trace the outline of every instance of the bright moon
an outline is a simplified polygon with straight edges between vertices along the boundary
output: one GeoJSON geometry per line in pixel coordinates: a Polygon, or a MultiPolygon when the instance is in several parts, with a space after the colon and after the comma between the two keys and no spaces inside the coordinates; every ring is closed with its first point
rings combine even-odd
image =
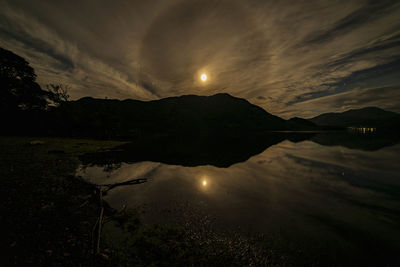
{"type": "Polygon", "coordinates": [[[207,79],[207,75],[206,74],[202,74],[201,76],[201,80],[204,81],[208,80],[207,79]]]}

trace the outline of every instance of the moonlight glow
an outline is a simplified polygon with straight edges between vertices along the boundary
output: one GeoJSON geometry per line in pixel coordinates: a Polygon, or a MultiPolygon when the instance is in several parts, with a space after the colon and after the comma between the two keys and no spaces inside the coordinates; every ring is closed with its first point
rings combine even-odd
{"type": "Polygon", "coordinates": [[[206,74],[202,74],[201,77],[201,79],[203,82],[207,80],[207,75],[206,74]]]}

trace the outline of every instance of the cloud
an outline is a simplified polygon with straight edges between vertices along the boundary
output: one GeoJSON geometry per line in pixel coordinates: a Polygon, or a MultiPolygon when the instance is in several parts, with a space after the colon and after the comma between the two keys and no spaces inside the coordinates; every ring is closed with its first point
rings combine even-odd
{"type": "Polygon", "coordinates": [[[238,97],[243,97],[274,114],[286,117],[308,115],[340,109],[349,106],[377,105],[399,111],[400,102],[388,96],[396,96],[395,91],[387,89],[400,84],[400,20],[400,3],[396,1],[378,1],[356,0],[325,1],[319,0],[301,1],[229,0],[215,1],[186,0],[112,1],[82,1],[73,5],[68,1],[57,0],[43,1],[2,0],[0,15],[0,45],[26,58],[36,70],[39,83],[60,82],[70,84],[72,98],[78,98],[86,95],[114,98],[135,98],[145,100],[184,94],[196,94],[207,95],[226,92],[238,97]],[[207,72],[208,79],[206,83],[199,81],[199,74],[207,72]],[[344,97],[349,97],[347,104],[343,106],[344,97]],[[370,88],[386,88],[377,91],[370,88]]]}
{"type": "Polygon", "coordinates": [[[400,106],[397,104],[400,103],[400,84],[397,85],[372,88],[356,88],[352,90],[332,95],[317,98],[293,104],[289,109],[279,114],[282,116],[288,118],[299,115],[304,118],[310,118],[320,114],[328,110],[331,112],[342,112],[350,109],[354,109],[371,106],[379,107],[397,112],[400,112],[400,106]]]}
{"type": "Polygon", "coordinates": [[[28,59],[36,71],[39,83],[43,85],[47,83],[56,83],[58,82],[70,84],[73,89],[70,95],[77,97],[88,95],[100,97],[109,96],[122,98],[131,97],[146,99],[152,99],[157,97],[150,91],[131,80],[129,76],[125,73],[120,71],[108,62],[100,58],[96,58],[86,51],[81,49],[72,41],[65,39],[49,26],[39,22],[39,19],[29,16],[24,12],[11,9],[8,5],[4,5],[2,10],[6,13],[0,21],[0,33],[1,39],[0,44],[5,47],[28,59]]]}

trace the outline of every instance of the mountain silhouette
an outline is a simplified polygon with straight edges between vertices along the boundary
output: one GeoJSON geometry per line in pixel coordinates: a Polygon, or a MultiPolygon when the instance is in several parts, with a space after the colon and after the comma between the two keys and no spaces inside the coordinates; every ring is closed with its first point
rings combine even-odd
{"type": "Polygon", "coordinates": [[[222,135],[237,136],[254,132],[303,129],[315,126],[312,122],[301,119],[287,121],[271,114],[260,107],[252,104],[244,99],[234,97],[228,94],[217,94],[210,96],[187,95],[176,97],[171,97],[153,101],[97,99],[89,97],[64,103],[52,112],[51,117],[53,131],[71,136],[77,135],[107,137],[144,137],[153,136],[157,137],[170,136],[205,136],[211,135],[215,136],[222,135]]]}
{"type": "Polygon", "coordinates": [[[309,120],[297,117],[290,118],[292,119],[287,120],[288,128],[290,130],[298,131],[299,130],[318,130],[319,128],[316,124],[309,120]]]}
{"type": "Polygon", "coordinates": [[[355,109],[350,110],[340,113],[325,113],[308,120],[320,126],[343,127],[371,127],[379,129],[392,129],[390,130],[400,129],[400,114],[394,112],[388,111],[375,107],[365,107],[367,108],[355,109]]]}
{"type": "Polygon", "coordinates": [[[342,113],[325,113],[308,120],[296,117],[289,120],[285,120],[269,113],[262,108],[250,103],[246,100],[223,93],[210,96],[185,95],[177,97],[171,97],[153,101],[96,99],[91,97],[85,97],[76,101],[65,101],[69,98],[67,92],[58,91],[62,85],[52,85],[48,88],[58,89],[48,91],[42,90],[36,80],[36,75],[33,69],[26,60],[10,51],[0,48],[0,83],[2,89],[0,93],[0,117],[4,125],[2,134],[19,135],[43,135],[106,138],[161,138],[175,136],[185,137],[190,136],[202,137],[207,136],[213,136],[217,138],[234,137],[263,132],[278,131],[306,131],[340,129],[348,127],[369,127],[394,133],[394,130],[400,130],[400,114],[373,107],[347,111],[342,113]]]}

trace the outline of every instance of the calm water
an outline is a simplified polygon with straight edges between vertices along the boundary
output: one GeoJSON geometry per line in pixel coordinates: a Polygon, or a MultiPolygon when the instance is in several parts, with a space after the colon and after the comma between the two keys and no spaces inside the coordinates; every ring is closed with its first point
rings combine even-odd
{"type": "Polygon", "coordinates": [[[78,171],[79,175],[96,184],[105,184],[116,183],[138,178],[149,178],[148,182],[136,185],[116,187],[108,192],[105,200],[116,209],[121,209],[123,205],[141,210],[143,221],[147,223],[164,223],[181,225],[213,231],[241,233],[245,236],[264,235],[267,239],[293,246],[308,253],[329,254],[329,258],[334,259],[343,255],[366,258],[370,256],[382,263],[398,260],[396,250],[400,251],[400,144],[385,147],[372,151],[348,148],[341,146],[324,146],[312,141],[293,142],[286,140],[269,147],[261,153],[253,156],[243,162],[236,163],[226,168],[221,168],[209,165],[193,167],[186,167],[147,161],[104,166],[82,165],[78,171]]]}

